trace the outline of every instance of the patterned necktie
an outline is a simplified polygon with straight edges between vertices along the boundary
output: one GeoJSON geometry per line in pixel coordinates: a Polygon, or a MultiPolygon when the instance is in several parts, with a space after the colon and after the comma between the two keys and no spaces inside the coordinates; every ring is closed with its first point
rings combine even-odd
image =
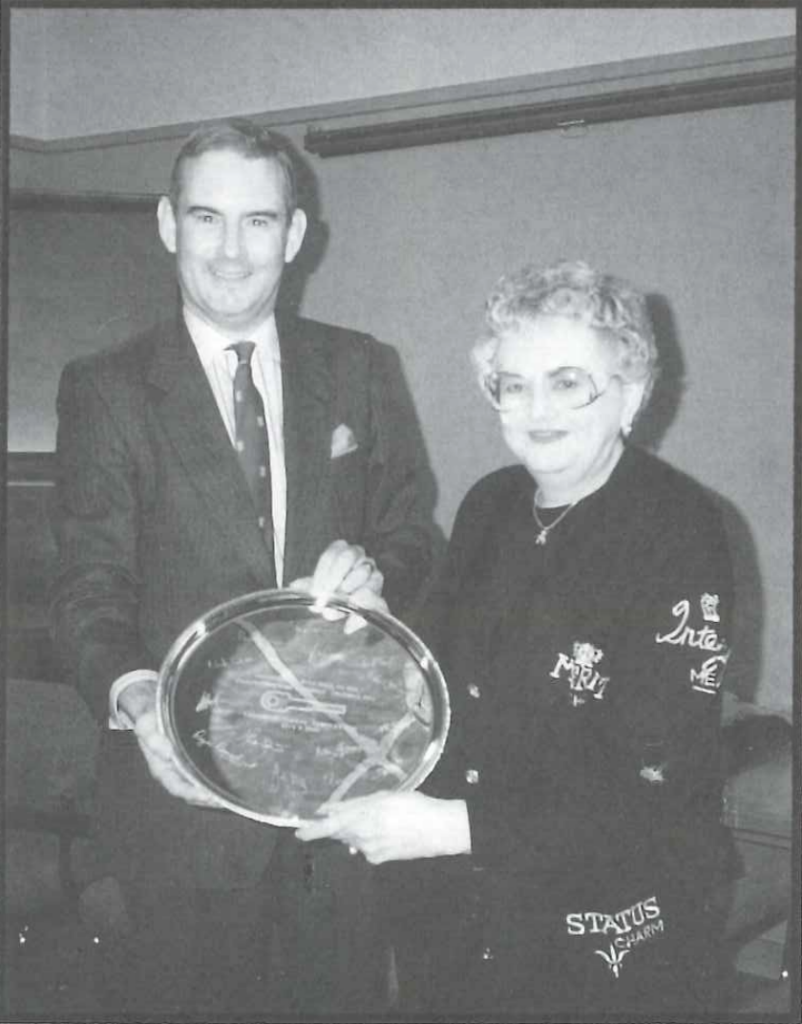
{"type": "Polygon", "coordinates": [[[268,547],[272,550],[273,538],[269,444],[263,403],[252,376],[251,359],[255,346],[255,342],[243,341],[229,346],[237,355],[238,363],[233,384],[236,434],[235,443],[236,451],[254,502],[258,524],[262,530],[268,547]]]}

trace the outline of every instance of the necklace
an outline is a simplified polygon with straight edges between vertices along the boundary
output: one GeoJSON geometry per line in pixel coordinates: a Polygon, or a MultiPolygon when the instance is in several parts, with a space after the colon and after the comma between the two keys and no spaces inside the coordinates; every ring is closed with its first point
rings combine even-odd
{"type": "Polygon", "coordinates": [[[535,543],[542,546],[547,543],[549,532],[554,529],[571,510],[577,502],[573,502],[562,511],[554,521],[547,525],[542,522],[538,514],[538,500],[540,492],[538,488],[535,494],[533,505],[533,515],[540,532],[537,535],[535,543]]]}

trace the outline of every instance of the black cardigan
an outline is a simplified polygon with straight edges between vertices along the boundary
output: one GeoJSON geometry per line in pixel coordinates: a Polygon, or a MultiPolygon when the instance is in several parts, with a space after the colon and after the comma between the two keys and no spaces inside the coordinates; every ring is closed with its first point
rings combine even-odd
{"type": "Polygon", "coordinates": [[[445,671],[452,707],[452,724],[443,758],[423,789],[434,795],[467,801],[473,855],[398,867],[418,875],[407,893],[420,892],[422,914],[446,912],[447,877],[480,878],[502,928],[528,907],[542,921],[544,913],[570,934],[584,911],[617,912],[673,888],[702,894],[713,880],[725,837],[719,824],[721,785],[719,746],[720,690],[729,652],[732,611],[731,569],[724,529],[716,505],[698,484],[648,453],[628,447],[605,486],[573,507],[540,546],[532,513],[535,483],[522,466],[504,468],[477,482],[458,511],[443,573],[416,625],[445,671]]]}

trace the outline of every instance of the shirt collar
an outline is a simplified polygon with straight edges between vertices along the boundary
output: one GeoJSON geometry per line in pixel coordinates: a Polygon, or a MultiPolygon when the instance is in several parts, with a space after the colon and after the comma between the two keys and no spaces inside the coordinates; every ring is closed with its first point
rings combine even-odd
{"type": "MultiPolygon", "coordinates": [[[[204,368],[208,367],[222,352],[232,344],[232,339],[220,332],[213,326],[185,306],[182,311],[188,331],[204,368]]],[[[280,363],[280,352],[275,317],[273,313],[255,328],[250,329],[242,339],[255,342],[260,358],[280,363]]]]}

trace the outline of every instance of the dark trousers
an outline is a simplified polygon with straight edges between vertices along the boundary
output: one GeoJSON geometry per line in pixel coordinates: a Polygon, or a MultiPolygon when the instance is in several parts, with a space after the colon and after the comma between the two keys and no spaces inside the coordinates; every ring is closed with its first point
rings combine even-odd
{"type": "Polygon", "coordinates": [[[111,1017],[155,1017],[164,1022],[183,1018],[233,1022],[250,1019],[284,1021],[296,1016],[317,1019],[339,1016],[349,1020],[374,1020],[386,1010],[388,994],[388,952],[375,902],[373,872],[362,857],[352,857],[340,843],[300,844],[289,835],[282,837],[259,885],[251,890],[200,890],[132,881],[121,884],[125,911],[99,934],[96,988],[102,1011],[111,1017]]]}

